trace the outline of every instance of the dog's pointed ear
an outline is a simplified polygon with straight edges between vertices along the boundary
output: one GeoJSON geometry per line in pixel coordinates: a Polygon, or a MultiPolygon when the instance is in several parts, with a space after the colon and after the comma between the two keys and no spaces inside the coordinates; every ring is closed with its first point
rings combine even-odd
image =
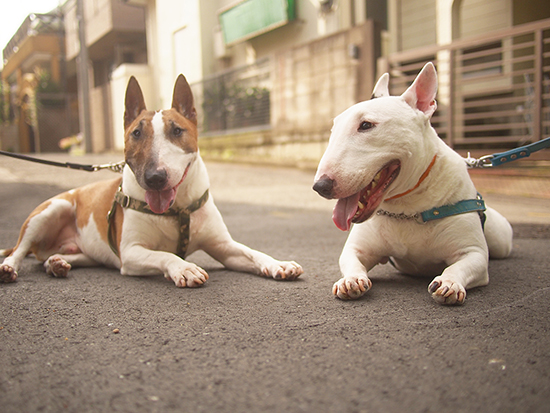
{"type": "Polygon", "coordinates": [[[192,92],[190,87],[185,77],[181,73],[177,79],[175,84],[174,89],[172,104],[172,108],[173,108],[180,113],[185,117],[190,120],[197,125],[197,114],[196,110],[194,106],[194,101],[192,92]]]}
{"type": "Polygon", "coordinates": [[[384,73],[379,79],[374,88],[373,91],[371,99],[390,96],[389,89],[389,75],[388,73],[384,73]]]}
{"type": "Polygon", "coordinates": [[[126,92],[125,99],[124,127],[125,131],[142,111],[146,110],[145,103],[141,89],[137,81],[134,76],[131,76],[129,80],[126,92]]]}
{"type": "Polygon", "coordinates": [[[418,75],[413,83],[402,95],[403,99],[413,108],[421,111],[431,118],[437,107],[435,99],[437,91],[437,76],[435,68],[433,64],[429,61],[424,67],[418,75]]]}

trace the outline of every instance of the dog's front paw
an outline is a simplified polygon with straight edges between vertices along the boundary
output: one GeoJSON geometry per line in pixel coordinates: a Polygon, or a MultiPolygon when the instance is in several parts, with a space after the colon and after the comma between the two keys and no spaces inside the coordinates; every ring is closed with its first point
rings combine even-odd
{"type": "Polygon", "coordinates": [[[288,262],[276,261],[274,264],[264,267],[261,272],[265,277],[271,277],[276,280],[293,280],[299,277],[303,272],[302,267],[297,263],[293,261],[288,262]]]}
{"type": "Polygon", "coordinates": [[[372,283],[365,274],[364,276],[352,277],[344,277],[337,281],[333,286],[332,292],[339,298],[345,300],[350,300],[359,298],[363,295],[372,287],[372,283]]]}
{"type": "Polygon", "coordinates": [[[64,260],[64,259],[57,255],[53,255],[44,262],[44,266],[47,273],[48,274],[57,278],[67,278],[68,273],[71,269],[71,265],[64,260]]]}
{"type": "Polygon", "coordinates": [[[14,268],[10,265],[6,264],[2,264],[1,266],[0,264],[0,282],[4,283],[8,283],[15,282],[17,278],[18,275],[14,268]]]}
{"type": "Polygon", "coordinates": [[[207,281],[209,277],[206,271],[198,266],[194,264],[190,263],[186,263],[186,265],[181,267],[170,273],[166,275],[166,278],[172,279],[177,287],[198,287],[203,285],[207,281]]]}
{"type": "Polygon", "coordinates": [[[450,280],[445,280],[437,277],[429,284],[428,290],[431,294],[433,299],[440,304],[450,305],[459,304],[463,304],[466,297],[466,292],[465,288],[461,285],[457,283],[450,280]]]}

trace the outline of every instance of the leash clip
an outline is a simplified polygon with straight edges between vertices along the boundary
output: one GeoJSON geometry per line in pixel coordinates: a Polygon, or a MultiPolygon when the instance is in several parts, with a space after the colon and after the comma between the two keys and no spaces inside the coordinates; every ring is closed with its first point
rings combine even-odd
{"type": "Polygon", "coordinates": [[[466,163],[469,168],[488,168],[493,167],[492,160],[494,157],[494,155],[486,155],[479,158],[472,158],[469,151],[468,154],[466,158],[464,158],[464,159],[466,163]]]}
{"type": "Polygon", "coordinates": [[[116,163],[112,163],[100,165],[93,165],[93,171],[96,172],[100,170],[107,169],[113,172],[118,173],[122,173],[125,165],[125,161],[123,161],[116,163]]]}

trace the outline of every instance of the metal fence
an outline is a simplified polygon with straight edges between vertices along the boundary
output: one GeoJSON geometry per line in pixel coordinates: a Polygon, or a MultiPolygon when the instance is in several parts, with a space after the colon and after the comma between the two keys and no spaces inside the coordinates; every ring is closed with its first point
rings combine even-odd
{"type": "Polygon", "coordinates": [[[267,58],[258,61],[251,65],[222,73],[193,84],[192,88],[199,114],[199,122],[203,136],[213,133],[225,132],[229,131],[233,132],[257,128],[270,128],[270,96],[272,86],[270,72],[270,62],[267,58]]]}
{"type": "Polygon", "coordinates": [[[457,147],[509,147],[531,141],[536,141],[550,135],[550,18],[479,37],[458,41],[446,46],[425,48],[394,54],[386,59],[387,68],[391,75],[391,94],[401,94],[412,81],[426,61],[433,61],[437,66],[439,77],[438,109],[432,123],[440,135],[449,145],[457,147]]]}

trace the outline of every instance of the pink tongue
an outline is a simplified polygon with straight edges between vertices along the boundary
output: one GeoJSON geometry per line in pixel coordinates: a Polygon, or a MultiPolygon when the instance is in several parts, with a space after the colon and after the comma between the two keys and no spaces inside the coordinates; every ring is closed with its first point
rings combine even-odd
{"type": "Polygon", "coordinates": [[[332,217],[335,224],[340,230],[345,231],[349,230],[351,225],[351,221],[357,211],[360,191],[352,196],[338,200],[334,208],[332,217]]]}
{"type": "Polygon", "coordinates": [[[150,208],[153,212],[157,214],[161,214],[165,212],[169,209],[173,202],[175,198],[176,192],[175,188],[163,191],[147,190],[145,195],[145,199],[150,208]]]}

